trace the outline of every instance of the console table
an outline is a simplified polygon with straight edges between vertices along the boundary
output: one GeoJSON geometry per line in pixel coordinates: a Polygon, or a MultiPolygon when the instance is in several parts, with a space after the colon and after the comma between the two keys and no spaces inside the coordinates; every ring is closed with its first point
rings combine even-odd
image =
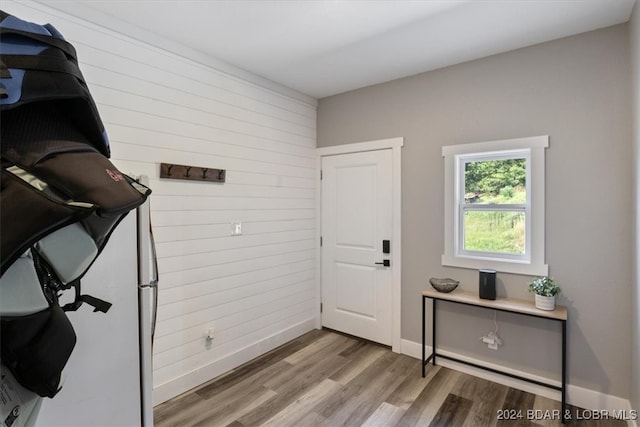
{"type": "Polygon", "coordinates": [[[435,366],[436,356],[514,378],[561,391],[561,421],[565,424],[566,397],[567,383],[566,379],[567,371],[567,344],[566,340],[567,308],[563,306],[556,306],[554,311],[547,311],[536,309],[533,302],[522,300],[503,298],[492,300],[481,299],[474,293],[458,290],[448,293],[443,293],[432,290],[427,290],[422,293],[422,377],[425,377],[426,367],[430,360],[435,366]],[[436,349],[436,314],[438,301],[445,301],[453,303],[482,307],[495,310],[514,313],[557,321],[561,324],[562,338],[562,363],[561,386],[538,381],[477,364],[438,353],[436,349]],[[432,353],[426,358],[426,299],[431,299],[433,303],[432,316],[432,353]]]}

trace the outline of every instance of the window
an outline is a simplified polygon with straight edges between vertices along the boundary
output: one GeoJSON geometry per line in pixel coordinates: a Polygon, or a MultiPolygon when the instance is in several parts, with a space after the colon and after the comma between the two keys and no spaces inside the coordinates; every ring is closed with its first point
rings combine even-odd
{"type": "Polygon", "coordinates": [[[548,136],[535,137],[442,147],[445,160],[445,249],[442,259],[443,265],[475,269],[490,268],[504,272],[534,275],[548,275],[548,267],[544,262],[544,148],[548,147],[548,136]]]}

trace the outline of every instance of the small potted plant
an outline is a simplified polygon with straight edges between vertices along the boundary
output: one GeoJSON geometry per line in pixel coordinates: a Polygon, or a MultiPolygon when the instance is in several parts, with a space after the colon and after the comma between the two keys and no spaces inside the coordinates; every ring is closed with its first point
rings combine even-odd
{"type": "Polygon", "coordinates": [[[542,310],[548,310],[550,311],[555,309],[555,296],[561,293],[561,287],[551,278],[547,276],[543,276],[535,279],[529,284],[528,288],[529,292],[533,292],[535,295],[535,307],[542,310]]]}

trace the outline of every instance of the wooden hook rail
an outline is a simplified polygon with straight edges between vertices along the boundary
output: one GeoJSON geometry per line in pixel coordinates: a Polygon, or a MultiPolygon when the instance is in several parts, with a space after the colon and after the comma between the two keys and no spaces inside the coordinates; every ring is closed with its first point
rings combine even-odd
{"type": "Polygon", "coordinates": [[[225,182],[226,170],[224,169],[219,169],[194,166],[160,163],[160,178],[175,179],[197,181],[220,182],[225,182]]]}

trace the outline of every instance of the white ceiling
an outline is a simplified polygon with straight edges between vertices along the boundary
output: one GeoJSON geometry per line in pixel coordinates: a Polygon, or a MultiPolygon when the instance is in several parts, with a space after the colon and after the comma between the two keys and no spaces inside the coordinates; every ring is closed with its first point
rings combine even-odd
{"type": "Polygon", "coordinates": [[[624,22],[629,19],[635,0],[307,0],[65,0],[41,1],[46,4],[159,46],[175,50],[181,45],[190,47],[183,52],[196,52],[225,62],[315,98],[320,98],[454,64],[624,22]]]}

